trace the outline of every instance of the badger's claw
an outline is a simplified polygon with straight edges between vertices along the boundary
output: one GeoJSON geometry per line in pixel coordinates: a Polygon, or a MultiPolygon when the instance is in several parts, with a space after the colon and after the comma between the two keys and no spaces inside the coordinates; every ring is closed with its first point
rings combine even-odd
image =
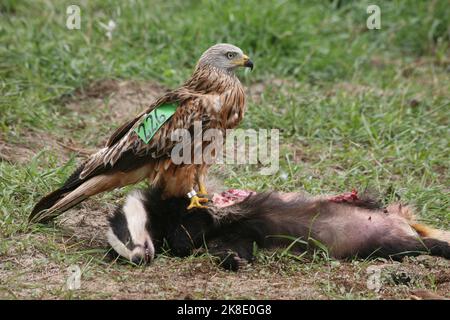
{"type": "Polygon", "coordinates": [[[206,206],[201,205],[201,203],[207,203],[209,200],[206,198],[201,198],[196,195],[192,197],[189,206],[186,208],[189,210],[195,208],[209,208],[206,206]]]}

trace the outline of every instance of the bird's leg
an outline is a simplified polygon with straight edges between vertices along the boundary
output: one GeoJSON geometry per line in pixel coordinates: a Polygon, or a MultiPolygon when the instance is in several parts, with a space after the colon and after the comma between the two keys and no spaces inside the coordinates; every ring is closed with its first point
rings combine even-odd
{"type": "Polygon", "coordinates": [[[203,174],[199,174],[197,177],[197,182],[199,189],[199,194],[205,196],[207,196],[208,195],[206,187],[204,182],[204,178],[203,174]]]}
{"type": "Polygon", "coordinates": [[[204,184],[203,183],[199,183],[199,194],[207,196],[205,195],[208,195],[207,190],[204,184]]]}
{"type": "Polygon", "coordinates": [[[195,208],[209,208],[206,206],[201,205],[201,203],[205,203],[209,201],[207,198],[202,198],[198,197],[195,191],[193,189],[192,191],[187,194],[187,195],[190,199],[190,203],[188,207],[186,208],[189,210],[195,208]]]}

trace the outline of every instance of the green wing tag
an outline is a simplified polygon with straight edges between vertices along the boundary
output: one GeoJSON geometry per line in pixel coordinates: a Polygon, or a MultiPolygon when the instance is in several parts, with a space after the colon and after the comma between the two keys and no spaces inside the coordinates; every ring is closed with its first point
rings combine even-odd
{"type": "Polygon", "coordinates": [[[139,137],[147,144],[151,140],[154,135],[159,129],[175,112],[177,108],[177,104],[163,104],[150,112],[150,113],[146,115],[139,125],[135,130],[139,137]]]}

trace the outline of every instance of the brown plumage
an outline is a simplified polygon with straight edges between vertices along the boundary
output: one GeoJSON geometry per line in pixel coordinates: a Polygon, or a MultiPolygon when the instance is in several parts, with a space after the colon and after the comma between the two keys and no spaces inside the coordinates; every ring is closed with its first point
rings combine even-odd
{"type": "MultiPolygon", "coordinates": [[[[165,197],[177,197],[186,196],[198,183],[200,192],[207,192],[202,182],[206,177],[207,164],[187,164],[175,165],[170,158],[171,151],[176,143],[171,140],[171,133],[177,129],[192,130],[195,121],[202,121],[202,129],[216,128],[223,132],[227,129],[236,127],[244,116],[245,98],[243,87],[234,73],[234,69],[240,66],[253,68],[253,64],[239,48],[228,44],[218,44],[208,49],[201,57],[192,76],[183,86],[164,95],[135,118],[118,128],[109,139],[105,147],[94,154],[74,172],[62,187],[46,196],[37,203],[29,217],[29,221],[40,222],[47,221],[93,195],[148,179],[151,185],[162,188],[165,197]],[[164,123],[147,144],[134,131],[149,112],[160,106],[169,103],[176,104],[177,108],[172,117],[164,123]]],[[[192,197],[191,206],[200,206],[201,198],[192,197]]]]}

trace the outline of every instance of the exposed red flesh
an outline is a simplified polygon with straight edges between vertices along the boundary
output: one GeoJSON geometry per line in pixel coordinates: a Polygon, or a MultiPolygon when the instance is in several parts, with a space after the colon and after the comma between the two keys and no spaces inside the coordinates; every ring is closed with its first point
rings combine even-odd
{"type": "Polygon", "coordinates": [[[328,200],[330,201],[338,203],[347,202],[351,202],[359,200],[357,190],[353,189],[350,193],[346,193],[332,197],[328,200]]]}
{"type": "Polygon", "coordinates": [[[215,206],[220,207],[225,207],[241,201],[248,197],[249,196],[256,193],[256,192],[250,190],[234,189],[230,189],[228,190],[218,194],[216,192],[213,196],[212,200],[215,206]]]}
{"type": "MultiPolygon", "coordinates": [[[[228,190],[221,193],[214,193],[212,200],[215,206],[220,207],[225,207],[241,201],[253,194],[256,194],[256,192],[251,190],[233,189],[228,190]]],[[[359,200],[357,190],[353,189],[350,193],[344,193],[340,195],[334,196],[329,198],[329,201],[339,203],[346,203],[353,202],[359,200]]]]}

